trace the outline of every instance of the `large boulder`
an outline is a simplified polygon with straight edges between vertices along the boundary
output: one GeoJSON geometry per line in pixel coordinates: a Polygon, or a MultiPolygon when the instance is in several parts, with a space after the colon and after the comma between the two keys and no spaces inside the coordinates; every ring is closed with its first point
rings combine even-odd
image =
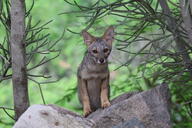
{"type": "Polygon", "coordinates": [[[28,109],[19,119],[15,124],[13,128],[171,128],[171,124],[169,110],[170,99],[170,95],[168,87],[166,84],[162,84],[153,89],[147,91],[127,93],[120,96],[111,101],[112,105],[105,109],[99,109],[91,114],[86,118],[83,117],[77,114],[55,105],[34,105],[28,108],[28,109]]]}

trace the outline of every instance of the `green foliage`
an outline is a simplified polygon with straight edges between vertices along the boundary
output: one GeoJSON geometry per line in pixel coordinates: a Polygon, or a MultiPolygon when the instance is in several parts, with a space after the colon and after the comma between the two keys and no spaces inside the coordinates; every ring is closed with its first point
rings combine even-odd
{"type": "MultiPolygon", "coordinates": [[[[52,76],[52,79],[58,79],[56,83],[51,83],[47,80],[37,78],[38,81],[47,83],[40,85],[42,89],[46,104],[56,104],[81,114],[82,112],[82,108],[78,100],[76,86],[77,82],[76,77],[77,68],[83,57],[86,48],[80,35],[81,30],[86,28],[88,24],[87,19],[82,13],[73,13],[60,15],[60,13],[72,11],[79,11],[79,8],[66,3],[62,0],[53,1],[51,0],[36,0],[31,14],[33,17],[32,23],[34,24],[40,20],[44,23],[50,20],[54,20],[46,27],[50,27],[42,34],[50,33],[50,40],[56,40],[62,33],[64,29],[66,30],[64,38],[59,44],[54,47],[56,49],[62,49],[61,54],[59,57],[33,71],[34,74],[43,73],[52,76]]],[[[128,52],[135,52],[136,43],[124,52],[120,58],[123,59],[118,63],[110,63],[111,79],[110,83],[111,87],[111,99],[123,93],[131,91],[141,91],[149,89],[163,82],[168,82],[171,91],[173,104],[171,112],[174,123],[174,128],[188,128],[192,127],[192,123],[190,123],[191,116],[187,113],[192,110],[188,110],[192,104],[191,102],[185,102],[191,100],[192,94],[192,83],[190,80],[189,73],[184,73],[178,77],[178,76],[173,79],[165,79],[165,76],[173,76],[171,73],[183,70],[183,67],[178,66],[166,68],[162,65],[150,61],[149,63],[143,63],[136,60],[139,58],[134,58],[137,64],[130,63],[120,68],[118,68],[121,64],[132,58],[135,54],[127,55],[128,52]],[[180,82],[182,81],[189,81],[187,82],[180,82]]],[[[125,20],[121,17],[118,17],[118,21],[116,15],[108,15],[110,12],[104,17],[96,20],[88,31],[98,36],[102,35],[105,28],[110,25],[124,22],[129,26],[135,29],[141,27],[141,31],[146,34],[145,37],[149,36],[148,33],[161,29],[154,24],[147,28],[142,28],[145,24],[141,24],[138,26],[134,26],[139,22],[136,20],[125,20]]],[[[4,81],[0,83],[0,106],[11,108],[13,108],[12,90],[11,81],[4,81]]],[[[42,99],[38,85],[32,81],[29,81],[29,96],[31,104],[43,104],[42,99]]],[[[1,108],[0,111],[0,121],[0,127],[7,128],[12,126],[13,122],[1,108]]],[[[98,0],[92,1],[88,0],[75,0],[79,5],[90,6],[98,0]]],[[[119,41],[115,41],[114,44],[115,48],[120,48],[122,41],[127,38],[117,34],[117,39],[122,39],[119,41]]],[[[125,34],[125,28],[127,27],[117,25],[117,33],[120,34],[125,34]]],[[[2,25],[0,25],[0,40],[2,41],[5,34],[2,25]]],[[[42,57],[37,55],[30,66],[34,66],[42,57]]],[[[170,58],[163,57],[156,61],[164,60],[168,63],[174,61],[170,58]]],[[[116,1],[117,0],[106,0],[106,3],[102,3],[103,6],[116,1]]],[[[32,5],[32,1],[26,1],[27,9],[32,5]]],[[[134,33],[130,28],[126,33],[134,33]]],[[[52,58],[55,54],[50,54],[47,58],[52,58]]],[[[136,15],[135,18],[144,18],[140,15],[136,15]]],[[[8,113],[13,116],[13,111],[9,110],[8,113]]],[[[143,54],[140,59],[145,58],[145,55],[143,54]]],[[[118,56],[114,58],[119,60],[118,56]]],[[[173,11],[177,11],[176,7],[173,11]]],[[[131,41],[136,42],[136,39],[131,41]]],[[[153,5],[157,4],[155,1],[153,5]]],[[[173,9],[174,6],[170,5],[173,9]]],[[[156,9],[160,11],[160,8],[156,9]]],[[[86,16],[90,18],[90,15],[86,16]]],[[[130,34],[125,35],[129,36],[130,34]]]]}

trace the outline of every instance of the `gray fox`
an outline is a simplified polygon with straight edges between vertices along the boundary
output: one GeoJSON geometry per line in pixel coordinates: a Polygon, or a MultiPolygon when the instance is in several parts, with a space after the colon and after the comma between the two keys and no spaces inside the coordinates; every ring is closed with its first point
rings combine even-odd
{"type": "Polygon", "coordinates": [[[93,111],[101,107],[104,108],[110,106],[109,95],[109,74],[108,63],[107,59],[111,51],[112,47],[112,43],[114,39],[114,29],[111,25],[106,31],[102,37],[95,37],[90,34],[84,30],[83,32],[82,30],[82,35],[84,39],[84,41],[87,46],[87,50],[83,59],[78,69],[77,75],[78,81],[78,87],[77,85],[79,99],[81,103],[83,106],[83,112],[85,117],[87,116],[93,111]]]}

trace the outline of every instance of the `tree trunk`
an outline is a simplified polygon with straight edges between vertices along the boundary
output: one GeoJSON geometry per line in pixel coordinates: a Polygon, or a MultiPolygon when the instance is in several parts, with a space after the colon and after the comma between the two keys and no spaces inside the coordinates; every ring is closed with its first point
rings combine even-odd
{"type": "Polygon", "coordinates": [[[182,15],[185,28],[187,30],[188,34],[188,44],[191,45],[192,45],[192,21],[190,11],[190,7],[191,9],[189,2],[189,1],[184,0],[180,0],[181,13],[182,15]]]}
{"type": "MultiPolygon", "coordinates": [[[[170,31],[171,32],[172,32],[176,45],[177,48],[182,57],[185,68],[187,69],[190,74],[191,78],[192,76],[192,69],[191,62],[192,62],[188,52],[187,51],[186,47],[185,46],[185,42],[186,44],[185,40],[182,39],[179,32],[178,31],[176,27],[177,25],[175,19],[172,17],[171,12],[167,3],[166,0],[159,0],[159,2],[164,14],[165,14],[165,19],[167,22],[167,27],[170,31]]],[[[191,34],[189,33],[188,33],[189,35],[191,34]]]]}
{"type": "Polygon", "coordinates": [[[11,0],[11,34],[10,38],[11,44],[11,51],[12,67],[13,73],[12,77],[13,91],[14,101],[15,119],[17,120],[22,113],[29,107],[28,88],[27,73],[26,73],[25,46],[25,0],[11,0]]]}

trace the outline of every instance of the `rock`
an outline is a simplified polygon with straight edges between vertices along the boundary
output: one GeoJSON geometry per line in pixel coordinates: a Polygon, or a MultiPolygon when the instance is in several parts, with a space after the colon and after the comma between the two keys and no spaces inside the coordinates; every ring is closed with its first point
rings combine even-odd
{"type": "Polygon", "coordinates": [[[90,128],[94,127],[94,122],[81,116],[62,108],[58,107],[54,105],[33,105],[26,110],[26,111],[19,119],[15,124],[13,128],[90,128]]]}
{"type": "MultiPolygon", "coordinates": [[[[120,98],[121,100],[120,102],[114,104],[110,107],[104,110],[100,109],[88,116],[88,118],[93,120],[96,124],[95,128],[171,128],[171,124],[169,112],[170,96],[168,87],[165,83],[153,89],[139,93],[133,93],[130,95],[124,94],[117,98],[120,98]],[[123,100],[122,101],[122,96],[125,99],[127,95],[130,98],[123,100]]],[[[112,103],[114,102],[113,100],[112,103]]]]}
{"type": "Polygon", "coordinates": [[[77,114],[60,107],[53,105],[34,105],[28,108],[28,109],[19,119],[15,124],[13,128],[171,128],[171,124],[169,112],[170,96],[168,87],[165,83],[155,88],[148,91],[127,93],[120,96],[111,101],[112,105],[105,109],[99,109],[91,114],[86,118],[84,118],[77,114]]]}

